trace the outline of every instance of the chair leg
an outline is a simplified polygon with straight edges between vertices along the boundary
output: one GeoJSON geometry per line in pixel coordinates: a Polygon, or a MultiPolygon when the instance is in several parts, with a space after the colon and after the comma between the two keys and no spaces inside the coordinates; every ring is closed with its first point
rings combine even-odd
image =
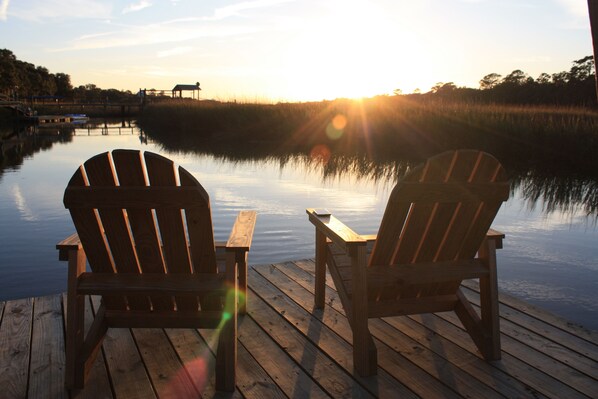
{"type": "Polygon", "coordinates": [[[326,267],[326,236],[316,228],[316,235],[315,246],[316,250],[315,269],[315,309],[323,309],[325,305],[325,289],[326,267]]]}
{"type": "Polygon", "coordinates": [[[216,389],[220,391],[234,392],[236,384],[236,378],[235,373],[236,369],[237,349],[237,274],[236,260],[234,252],[227,253],[226,280],[235,288],[227,293],[225,303],[223,320],[218,342],[216,357],[216,389]]]}
{"type": "Polygon", "coordinates": [[[368,327],[367,282],[365,272],[366,250],[365,246],[361,246],[354,249],[355,253],[351,255],[353,285],[351,315],[350,319],[353,335],[353,352],[354,368],[358,374],[364,377],[377,374],[377,351],[368,327]]]}
{"type": "Polygon", "coordinates": [[[247,252],[243,251],[237,253],[236,259],[238,271],[239,297],[239,302],[238,313],[241,315],[245,315],[247,311],[247,277],[248,273],[247,258],[247,252]]]}
{"type": "Polygon", "coordinates": [[[221,331],[219,338],[216,356],[216,389],[219,391],[233,392],[235,390],[236,382],[235,370],[236,364],[236,354],[237,350],[236,333],[236,317],[227,322],[221,331]]]}
{"type": "Polygon", "coordinates": [[[85,296],[77,295],[77,279],[79,275],[85,271],[86,261],[86,257],[83,250],[70,250],[68,257],[68,278],[67,309],[65,353],[65,386],[70,389],[75,388],[80,389],[84,387],[85,369],[77,366],[83,346],[84,338],[84,326],[85,296]]]}
{"type": "Polygon", "coordinates": [[[486,336],[486,341],[484,351],[484,357],[489,360],[499,360],[501,356],[499,313],[497,274],[496,253],[496,248],[494,240],[486,239],[479,251],[479,257],[487,264],[489,271],[489,276],[480,279],[481,324],[486,336]]]}
{"type": "Polygon", "coordinates": [[[366,326],[366,336],[364,336],[355,330],[353,332],[353,339],[354,343],[353,352],[353,356],[354,368],[360,376],[365,377],[371,376],[377,374],[377,349],[374,343],[371,335],[366,326]]]}
{"type": "Polygon", "coordinates": [[[84,333],[84,317],[85,297],[69,292],[67,295],[67,321],[65,349],[65,384],[67,388],[71,388],[82,389],[84,385],[84,380],[85,374],[83,368],[78,366],[83,345],[84,333]]]}

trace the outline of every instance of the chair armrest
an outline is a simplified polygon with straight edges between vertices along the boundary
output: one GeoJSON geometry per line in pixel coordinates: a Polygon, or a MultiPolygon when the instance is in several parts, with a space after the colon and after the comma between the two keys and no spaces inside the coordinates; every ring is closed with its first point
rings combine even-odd
{"type": "Polygon", "coordinates": [[[77,233],[75,233],[58,243],[55,248],[59,250],[59,260],[64,261],[68,261],[68,254],[70,250],[78,250],[82,249],[82,245],[79,238],[77,233]]]}
{"type": "Polygon", "coordinates": [[[321,232],[328,238],[345,249],[358,245],[366,245],[367,241],[365,238],[358,234],[332,215],[320,216],[316,214],[314,209],[309,208],[305,210],[309,217],[310,222],[315,226],[317,230],[321,232]]]}
{"type": "Polygon", "coordinates": [[[490,239],[495,241],[495,245],[496,249],[502,249],[503,247],[503,239],[505,238],[505,234],[494,229],[490,228],[487,233],[486,236],[487,239],[490,239]]]}
{"type": "Polygon", "coordinates": [[[252,241],[256,220],[257,215],[256,211],[241,211],[238,215],[227,242],[226,243],[226,251],[249,251],[252,241]]]}

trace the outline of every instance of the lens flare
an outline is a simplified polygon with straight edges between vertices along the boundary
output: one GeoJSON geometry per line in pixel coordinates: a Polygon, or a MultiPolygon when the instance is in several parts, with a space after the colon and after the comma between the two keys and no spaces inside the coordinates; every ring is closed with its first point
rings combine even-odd
{"type": "Polygon", "coordinates": [[[347,119],[344,115],[340,114],[338,114],[333,118],[332,123],[333,127],[339,130],[343,130],[347,124],[347,119]]]}
{"type": "Polygon", "coordinates": [[[332,140],[338,140],[342,136],[347,123],[347,120],[345,116],[341,114],[337,114],[327,126],[326,131],[327,136],[332,140]]]}

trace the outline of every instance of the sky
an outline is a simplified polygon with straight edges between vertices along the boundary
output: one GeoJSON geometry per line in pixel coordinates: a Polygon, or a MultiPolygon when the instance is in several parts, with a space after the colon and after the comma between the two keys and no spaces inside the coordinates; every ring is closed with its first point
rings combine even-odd
{"type": "Polygon", "coordinates": [[[141,88],[170,91],[176,84],[201,84],[201,98],[255,102],[303,101],[391,94],[396,88],[408,94],[417,89],[425,93],[438,82],[452,82],[456,85],[477,88],[482,77],[492,72],[504,76],[519,68],[534,78],[544,71],[549,74],[569,70],[573,61],[593,53],[586,0],[209,0],[0,0],[0,48],[10,49],[19,60],[45,67],[52,73],[68,73],[74,86],[92,83],[101,88],[137,91],[141,88]]]}

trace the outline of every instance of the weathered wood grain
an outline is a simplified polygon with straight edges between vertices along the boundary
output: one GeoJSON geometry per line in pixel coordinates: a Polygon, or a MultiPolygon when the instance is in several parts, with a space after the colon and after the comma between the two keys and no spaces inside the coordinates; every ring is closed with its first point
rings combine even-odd
{"type": "Polygon", "coordinates": [[[27,383],[29,371],[30,345],[32,323],[33,303],[33,298],[28,298],[12,301],[5,303],[0,330],[0,384],[2,396],[7,399],[16,398],[24,398],[27,394],[27,383]]]}
{"type": "MultiPolygon", "coordinates": [[[[72,398],[132,398],[186,396],[211,398],[316,397],[449,397],[585,398],[597,396],[598,340],[594,339],[591,332],[568,323],[550,313],[503,294],[499,295],[501,314],[502,360],[493,362],[484,361],[456,315],[452,313],[430,314],[371,319],[369,324],[379,355],[378,375],[364,379],[354,372],[352,352],[352,333],[330,275],[324,275],[326,299],[324,309],[314,310],[315,263],[312,259],[271,265],[255,266],[249,270],[249,313],[239,319],[237,377],[236,391],[230,394],[215,391],[214,362],[219,330],[172,329],[132,330],[126,329],[110,329],[102,347],[102,352],[93,365],[85,389],[71,394],[72,398]]],[[[61,347],[64,343],[64,313],[60,301],[66,302],[65,294],[40,298],[0,302],[0,398],[69,397],[63,385],[64,375],[58,372],[61,347]]],[[[462,289],[478,312],[479,301],[477,285],[467,283],[462,289]]],[[[91,305],[85,308],[86,328],[93,315],[91,305]]],[[[99,307],[99,297],[93,297],[94,308],[99,307]]]]}
{"type": "Polygon", "coordinates": [[[63,383],[65,363],[64,328],[60,295],[53,295],[35,299],[31,340],[31,356],[29,368],[29,377],[28,398],[67,398],[63,383]]]}

